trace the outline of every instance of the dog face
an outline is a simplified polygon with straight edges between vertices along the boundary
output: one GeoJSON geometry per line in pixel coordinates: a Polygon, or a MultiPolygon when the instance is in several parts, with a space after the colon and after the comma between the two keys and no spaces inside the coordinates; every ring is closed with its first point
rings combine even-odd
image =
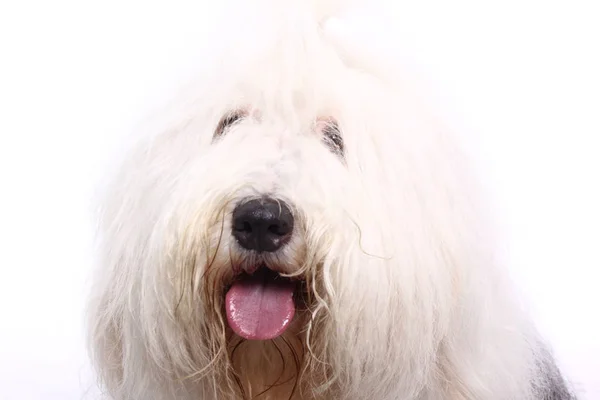
{"type": "Polygon", "coordinates": [[[94,358],[107,388],[114,399],[231,399],[255,397],[312,399],[415,398],[429,385],[446,394],[443,384],[449,373],[443,348],[461,349],[466,358],[479,331],[483,310],[466,299],[484,299],[493,292],[476,271],[490,260],[476,244],[483,234],[460,151],[411,96],[388,82],[347,63],[334,47],[320,36],[318,24],[293,21],[301,26],[293,36],[286,25],[262,43],[254,33],[252,51],[223,52],[229,68],[214,70],[195,90],[199,97],[178,106],[174,122],[154,135],[145,136],[131,149],[107,189],[100,218],[99,274],[91,312],[94,358]]]}
{"type": "MultiPolygon", "coordinates": [[[[399,175],[391,181],[395,160],[383,161],[388,156],[380,147],[395,142],[386,111],[341,98],[347,92],[369,96],[377,103],[387,92],[357,75],[355,84],[349,77],[341,94],[323,82],[278,95],[276,99],[265,99],[258,84],[254,91],[229,96],[242,99],[238,104],[202,105],[183,129],[165,132],[134,148],[114,184],[104,210],[104,261],[108,266],[104,307],[120,307],[120,320],[114,320],[113,352],[106,350],[116,365],[127,368],[126,354],[118,354],[124,347],[136,361],[143,353],[154,370],[169,371],[168,378],[221,393],[218,398],[232,397],[235,392],[255,393],[276,383],[283,365],[283,380],[314,388],[330,383],[332,365],[351,365],[356,356],[356,346],[369,345],[362,352],[384,351],[391,339],[412,333],[394,321],[402,310],[399,292],[411,297],[415,289],[409,269],[411,254],[404,253],[405,268],[391,267],[396,252],[411,246],[393,247],[392,237],[412,235],[407,217],[397,227],[398,215],[410,213],[413,220],[418,212],[409,212],[409,190],[398,199],[399,175]],[[237,385],[235,376],[257,383],[237,385]],[[283,351],[281,366],[264,367],[279,362],[277,351],[283,351]],[[411,289],[400,292],[399,285],[407,284],[411,289]]],[[[339,74],[352,74],[339,63],[339,74]]],[[[363,361],[354,373],[367,366],[363,361]]],[[[115,376],[128,372],[114,370],[115,376]]]]}

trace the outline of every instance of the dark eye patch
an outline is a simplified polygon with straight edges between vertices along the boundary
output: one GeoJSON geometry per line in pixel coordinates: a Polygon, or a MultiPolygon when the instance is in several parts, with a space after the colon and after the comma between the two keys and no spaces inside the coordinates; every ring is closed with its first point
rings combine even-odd
{"type": "Polygon", "coordinates": [[[321,132],[323,136],[322,140],[333,153],[341,157],[344,157],[345,150],[344,143],[338,123],[334,120],[329,120],[321,122],[325,125],[322,125],[321,132]]]}
{"type": "Polygon", "coordinates": [[[240,122],[246,117],[246,113],[242,111],[238,110],[234,111],[228,113],[224,115],[215,129],[214,138],[217,138],[225,134],[230,127],[240,122]]]}

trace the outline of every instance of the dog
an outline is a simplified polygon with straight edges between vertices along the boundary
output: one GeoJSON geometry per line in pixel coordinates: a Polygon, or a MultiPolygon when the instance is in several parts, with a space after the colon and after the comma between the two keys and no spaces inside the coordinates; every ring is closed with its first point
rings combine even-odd
{"type": "Polygon", "coordinates": [[[445,129],[409,89],[402,86],[385,63],[331,38],[324,22],[338,12],[344,1],[260,0],[248,5],[235,2],[221,33],[237,28],[235,43],[215,35],[219,49],[206,58],[206,67],[188,91],[190,97],[172,107],[172,117],[155,132],[145,133],[133,143],[106,187],[101,202],[98,227],[98,269],[89,309],[90,354],[107,398],[117,400],[231,400],[235,399],[354,400],[565,400],[575,398],[522,305],[497,252],[494,228],[473,166],[458,137],[445,129]]]}

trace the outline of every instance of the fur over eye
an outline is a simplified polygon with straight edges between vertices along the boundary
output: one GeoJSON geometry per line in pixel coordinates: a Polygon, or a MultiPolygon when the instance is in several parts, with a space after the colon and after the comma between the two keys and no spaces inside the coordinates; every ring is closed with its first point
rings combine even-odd
{"type": "Polygon", "coordinates": [[[320,118],[317,122],[317,132],[322,135],[322,139],[325,145],[335,154],[343,158],[345,153],[345,149],[344,142],[338,122],[332,118],[320,118]]]}
{"type": "Polygon", "coordinates": [[[215,130],[214,137],[215,139],[222,136],[227,132],[229,128],[238,123],[242,121],[247,115],[246,111],[240,110],[236,110],[226,113],[221,119],[215,130]]]}

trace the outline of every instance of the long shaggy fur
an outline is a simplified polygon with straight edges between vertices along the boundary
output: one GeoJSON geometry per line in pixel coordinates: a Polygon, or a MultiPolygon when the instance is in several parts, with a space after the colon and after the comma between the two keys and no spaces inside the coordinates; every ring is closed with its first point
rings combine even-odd
{"type": "Polygon", "coordinates": [[[99,267],[90,308],[90,341],[92,356],[108,398],[117,400],[331,399],[424,400],[531,400],[571,398],[554,363],[516,298],[495,250],[495,242],[476,181],[457,138],[441,128],[407,90],[368,67],[373,61],[339,48],[324,36],[321,19],[338,9],[336,2],[263,1],[236,5],[221,35],[214,36],[220,50],[207,59],[201,78],[190,87],[189,96],[174,107],[171,121],[155,133],[146,132],[131,148],[105,190],[99,221],[99,267]],[[285,274],[302,277],[304,285],[293,326],[273,341],[245,341],[231,332],[224,315],[224,290],[241,268],[259,261],[278,264],[285,274]],[[243,198],[274,195],[292,205],[297,224],[290,242],[282,251],[266,257],[241,250],[230,234],[232,208],[243,198]],[[335,118],[344,141],[344,155],[329,151],[315,122],[335,118]],[[214,136],[223,117],[237,110],[247,116],[221,136],[214,136]],[[224,33],[236,28],[235,44],[224,33]]]}

